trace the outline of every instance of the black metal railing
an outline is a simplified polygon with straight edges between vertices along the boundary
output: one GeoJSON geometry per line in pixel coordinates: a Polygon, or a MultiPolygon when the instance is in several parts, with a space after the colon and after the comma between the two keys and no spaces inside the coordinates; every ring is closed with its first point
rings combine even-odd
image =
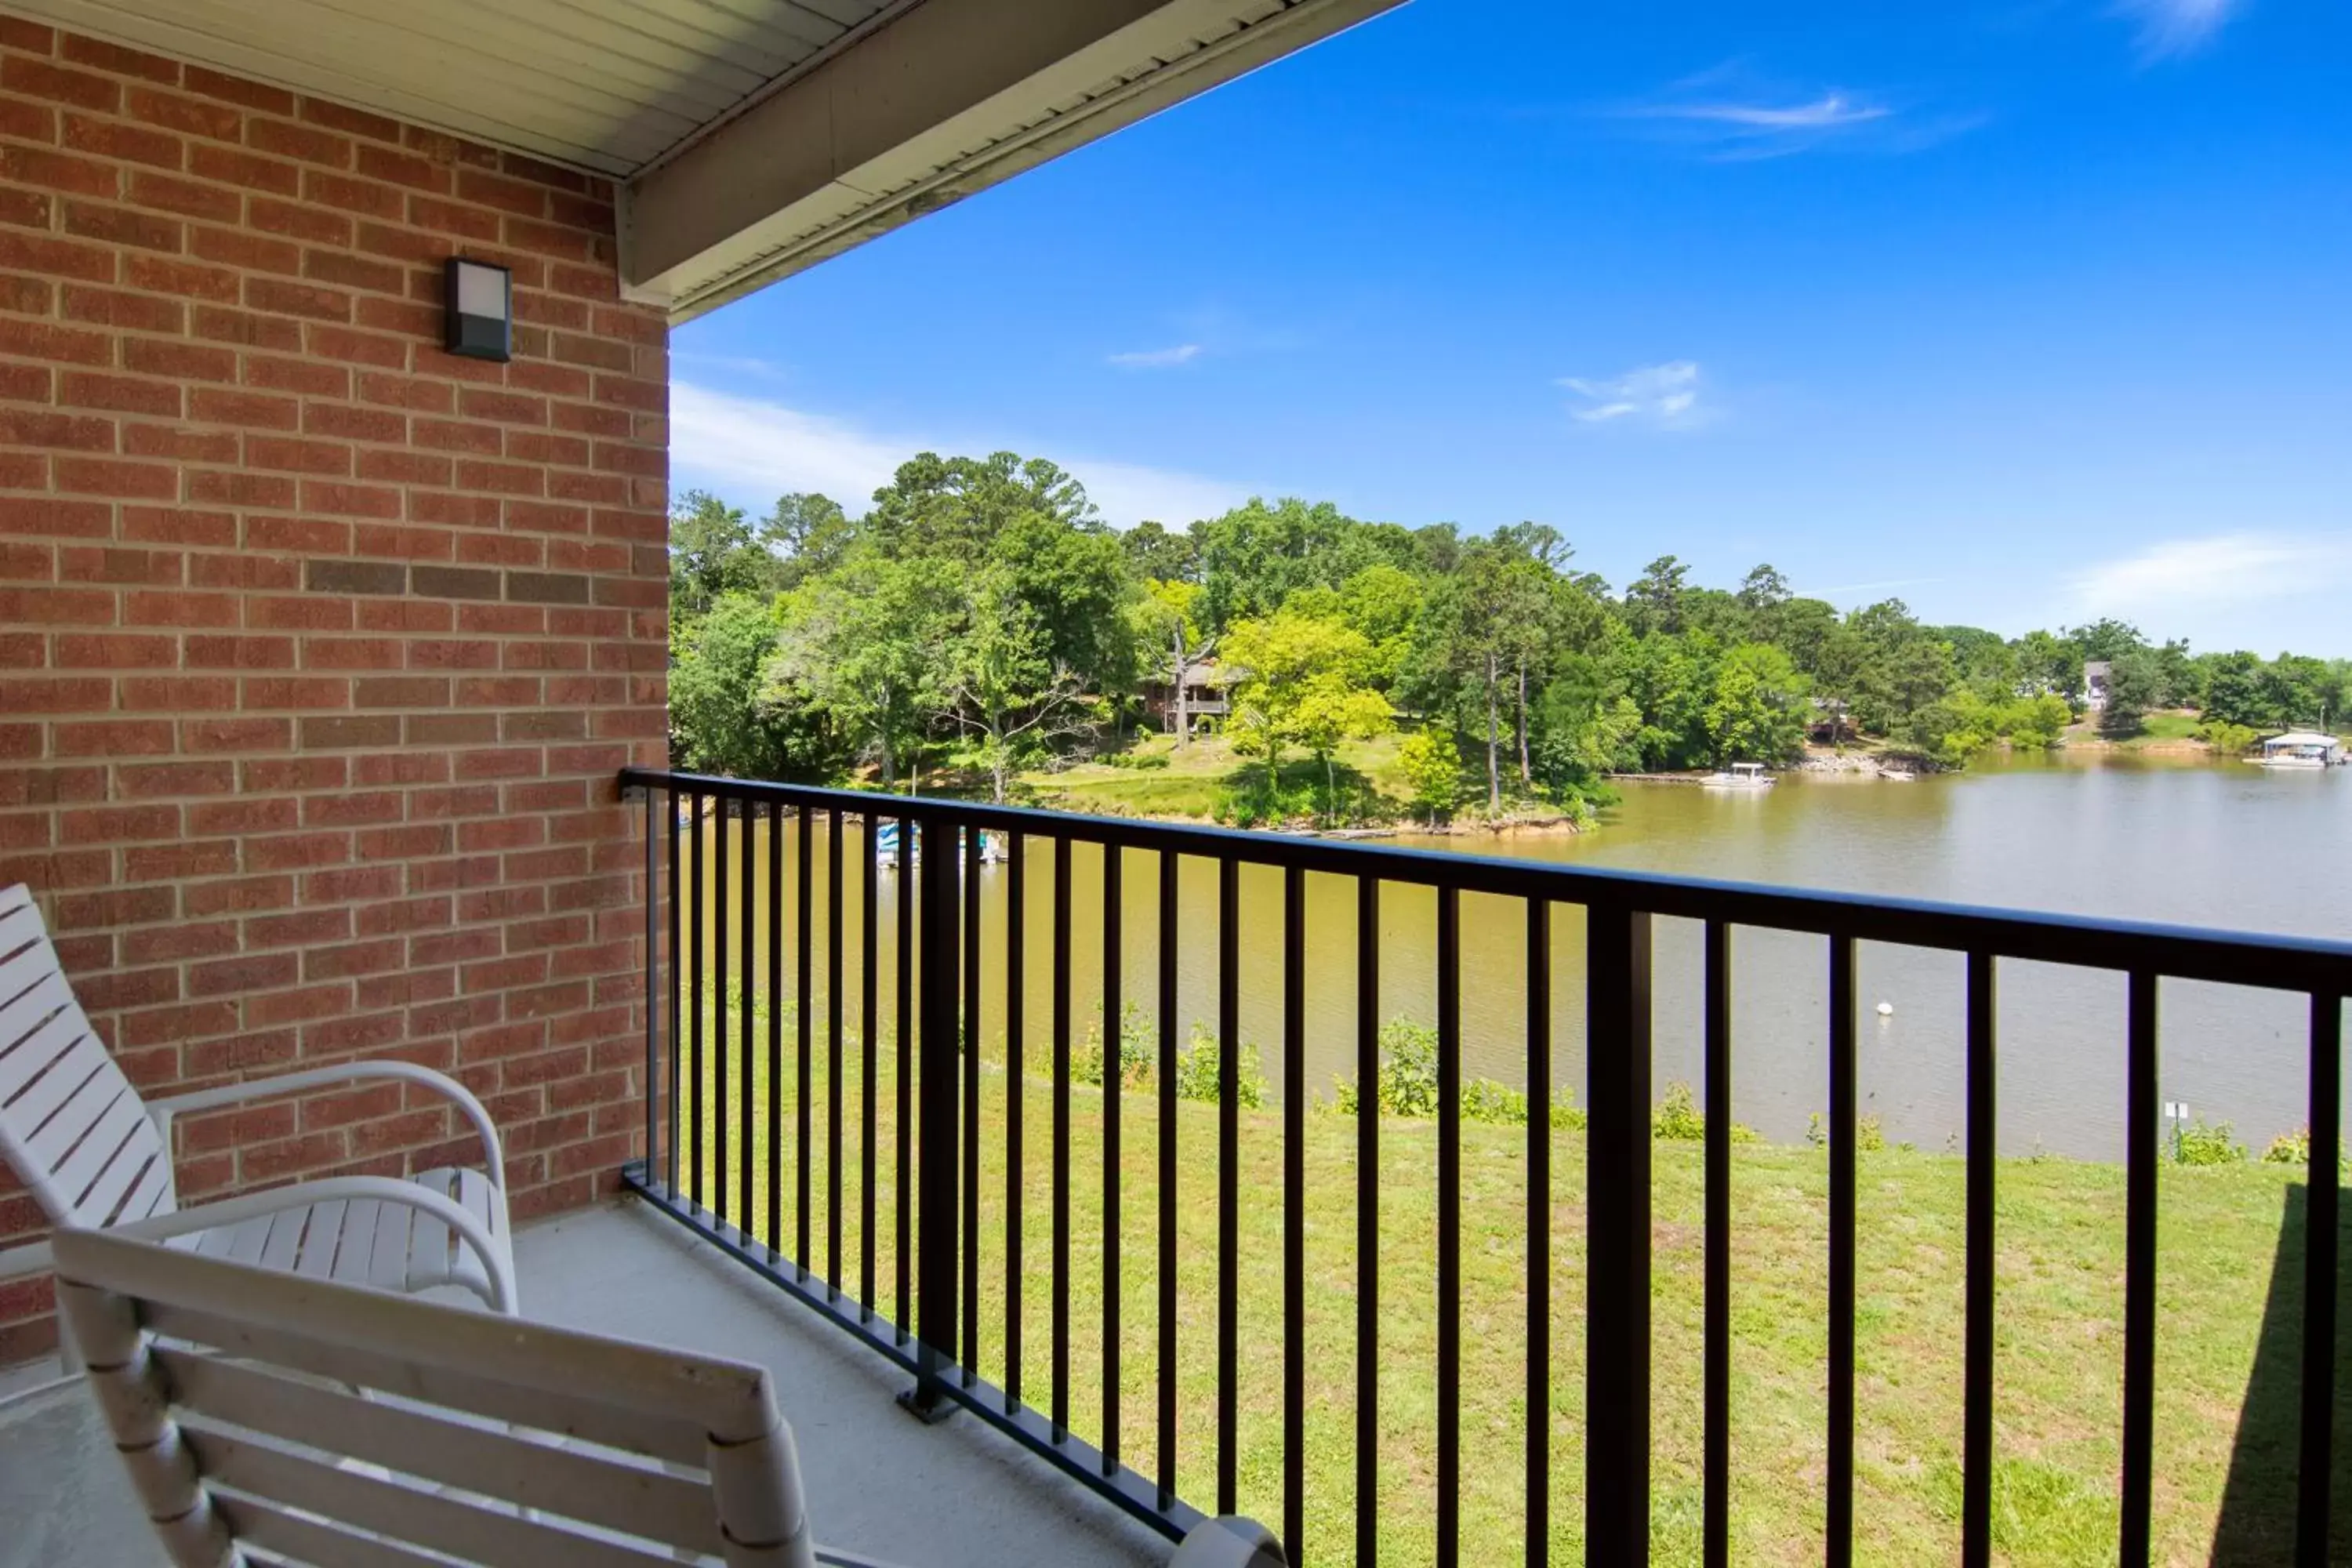
{"type": "MultiPolygon", "coordinates": [[[[1234,1512],[1244,1381],[1278,1383],[1281,1533],[1297,1561],[1306,1506],[1307,888],[1310,876],[1354,888],[1354,1064],[1362,1095],[1381,1071],[1382,890],[1434,892],[1435,1102],[1435,1561],[1457,1561],[1465,1461],[1462,1376],[1462,897],[1512,900],[1524,913],[1526,1157],[1524,1553],[1530,1563],[1551,1550],[1554,910],[1584,911],[1585,1122],[1583,1544],[1587,1561],[1632,1564],[1652,1546],[1653,921],[1699,922],[1705,1153],[1702,1557],[1728,1562],[1731,1357],[1732,932],[1743,927],[1807,934],[1825,942],[1828,1026],[1825,1559],[1853,1561],[1855,1498],[1858,944],[1866,941],[1959,954],[1965,965],[1965,1205],[1961,1561],[1987,1564],[1992,1550],[1998,977],[2004,960],[2117,973],[2126,977],[2127,1138],[2119,1494],[2121,1562],[2148,1562],[2156,1336],[2159,978],[2297,993],[2309,999],[2309,1170],[2294,1560],[2327,1561],[2343,998],[2352,994],[2352,945],[1795,891],[1306,838],[625,769],[621,784],[646,803],[648,1157],[627,1173],[632,1187],[915,1375],[906,1404],[926,1415],[961,1408],[996,1426],[1171,1537],[1202,1512],[1176,1492],[1179,1440],[1213,1447],[1212,1495],[1198,1500],[1234,1512]],[[1179,1431],[1179,962],[1198,942],[1179,924],[1180,868],[1213,866],[1217,1152],[1212,1430],[1179,1431]],[[1280,1333],[1278,1345],[1244,1344],[1241,1297],[1242,870],[1280,874],[1280,1333]],[[1099,920],[1101,1409],[1073,1411],[1073,920],[1099,920]],[[1145,1258],[1122,1250],[1122,867],[1144,860],[1157,874],[1154,1246],[1145,1258]],[[1050,849],[1050,1321],[1044,1410],[1023,1381],[1031,858],[1050,849]],[[1120,1300],[1132,1268],[1156,1275],[1150,1474],[1124,1459],[1120,1300]],[[982,1202],[987,1169],[1001,1165],[1002,1321],[983,1323],[982,1202]],[[1002,985],[1002,1131],[983,1147],[983,994],[1002,985]],[[845,955],[857,958],[856,1148],[845,1157],[845,955]],[[982,937],[982,863],[1001,862],[1006,915],[992,973],[982,937]],[[1101,907],[1075,909],[1074,847],[1100,852],[1101,907]],[[855,939],[845,933],[845,873],[858,880],[855,939]],[[884,879],[896,886],[890,938],[878,921],[884,879]],[[786,1051],[782,996],[794,999],[795,1038],[786,1051]],[[844,1262],[844,1215],[852,1215],[858,1250],[844,1262]],[[822,946],[827,984],[813,988],[813,955],[822,946]]],[[[1354,1123],[1354,1561],[1380,1557],[1381,1116],[1366,1104],[1354,1123]]]]}

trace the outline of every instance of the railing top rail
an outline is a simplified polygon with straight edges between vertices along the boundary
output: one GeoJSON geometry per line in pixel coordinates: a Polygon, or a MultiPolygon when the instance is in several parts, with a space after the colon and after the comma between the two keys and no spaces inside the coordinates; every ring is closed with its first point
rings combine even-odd
{"type": "Polygon", "coordinates": [[[2338,996],[2352,995],[2352,942],[1984,908],[1857,893],[1806,889],[1524,860],[1306,836],[1269,833],[629,767],[619,773],[622,788],[652,788],[890,817],[927,818],[961,826],[1180,854],[1518,898],[1628,908],[1654,914],[2003,957],[2338,996]]]}

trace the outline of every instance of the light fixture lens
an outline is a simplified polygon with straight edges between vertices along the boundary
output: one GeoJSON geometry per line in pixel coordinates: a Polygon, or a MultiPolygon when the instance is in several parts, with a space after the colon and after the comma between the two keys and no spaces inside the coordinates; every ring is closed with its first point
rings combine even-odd
{"type": "Polygon", "coordinates": [[[446,263],[446,348],[455,354],[504,362],[511,357],[511,275],[507,268],[452,257],[446,263]]]}

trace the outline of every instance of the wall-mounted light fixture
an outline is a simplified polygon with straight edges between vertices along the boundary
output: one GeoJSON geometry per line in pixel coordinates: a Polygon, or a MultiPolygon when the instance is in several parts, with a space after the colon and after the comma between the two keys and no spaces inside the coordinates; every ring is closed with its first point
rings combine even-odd
{"type": "Polygon", "coordinates": [[[453,257],[446,262],[446,347],[454,354],[503,362],[511,359],[512,300],[511,273],[506,267],[453,257]]]}

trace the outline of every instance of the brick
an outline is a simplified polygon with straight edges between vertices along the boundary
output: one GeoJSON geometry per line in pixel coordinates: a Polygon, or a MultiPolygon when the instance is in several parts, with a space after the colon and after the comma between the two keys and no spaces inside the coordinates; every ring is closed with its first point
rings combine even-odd
{"type": "Polygon", "coordinates": [[[350,373],[345,367],[311,361],[247,353],[244,363],[244,381],[250,386],[300,394],[314,397],[342,398],[349,395],[350,373]]]}
{"type": "Polygon", "coordinates": [[[363,364],[397,370],[407,366],[407,345],[400,339],[321,323],[310,323],[304,328],[306,351],[325,359],[357,365],[363,364]]]}
{"type": "Polygon", "coordinates": [[[15,268],[58,279],[69,279],[93,282],[112,282],[116,276],[116,255],[102,246],[0,229],[0,268],[15,268]]]}
{"type": "Polygon", "coordinates": [[[257,117],[247,122],[245,138],[247,145],[260,152],[337,168],[350,167],[353,145],[348,137],[310,125],[273,119],[257,117]]]}
{"type": "Polygon", "coordinates": [[[252,228],[320,245],[348,247],[352,243],[353,220],[343,215],[300,203],[283,201],[256,194],[246,201],[246,220],[252,228]]]}
{"type": "Polygon", "coordinates": [[[181,658],[178,638],[165,635],[61,633],[56,639],[56,663],[59,668],[155,668],[175,667],[181,658]]]}
{"type": "Polygon", "coordinates": [[[236,355],[228,350],[199,344],[129,338],[122,343],[125,367],[131,370],[181,379],[229,383],[236,377],[236,355]]]}
{"type": "Polygon", "coordinates": [[[37,99],[110,112],[121,106],[121,89],[109,78],[56,66],[21,55],[12,54],[0,60],[0,89],[37,99]]]}
{"type": "Polygon", "coordinates": [[[346,175],[318,169],[302,171],[299,186],[303,200],[365,216],[397,221],[404,215],[404,198],[397,189],[346,175]]]}
{"type": "MultiPolygon", "coordinates": [[[[236,222],[244,201],[235,191],[142,169],[130,172],[125,195],[133,205],[215,222],[236,222]]],[[[173,142],[172,162],[164,167],[178,167],[179,143],[173,142]]]]}
{"type": "Polygon", "coordinates": [[[98,119],[69,111],[62,117],[62,146],[106,158],[146,164],[174,172],[183,166],[184,144],[177,135],[114,120],[98,119]]]}
{"type": "Polygon", "coordinates": [[[295,111],[295,100],[291,92],[221,73],[190,63],[184,67],[183,86],[189,91],[268,113],[289,117],[295,111]]]}
{"type": "Polygon", "coordinates": [[[200,303],[194,308],[192,321],[193,335],[205,340],[288,352],[299,352],[302,343],[300,324],[218,303],[200,303]]]}
{"type": "Polygon", "coordinates": [[[58,553],[58,574],[60,581],[123,584],[179,585],[184,577],[184,556],[178,552],[111,546],[66,546],[58,553]]]}
{"type": "Polygon", "coordinates": [[[288,431],[299,428],[302,407],[296,398],[224,389],[196,388],[189,395],[189,415],[197,420],[253,429],[288,431]]]}
{"type": "Polygon", "coordinates": [[[117,75],[136,76],[170,86],[178,84],[181,69],[179,61],[98,39],[66,32],[60,38],[62,58],[117,75]]]}
{"type": "Polygon", "coordinates": [[[274,272],[294,277],[300,272],[301,248],[291,241],[261,235],[240,229],[226,229],[196,225],[188,231],[189,253],[202,259],[241,269],[274,272]]]}
{"type": "Polygon", "coordinates": [[[237,460],[237,437],[231,432],[205,429],[182,425],[142,424],[127,424],[122,430],[122,449],[127,456],[170,459],[182,464],[232,464],[237,460]]]}
{"type": "MultiPolygon", "coordinates": [[[[316,475],[339,476],[350,473],[352,458],[351,448],[345,444],[255,435],[244,438],[244,461],[256,468],[316,475]]],[[[341,509],[330,507],[320,510],[337,510],[341,509]]]]}
{"type": "Polygon", "coordinates": [[[188,145],[186,169],[190,174],[279,196],[293,197],[302,190],[302,173],[298,165],[248,153],[240,149],[198,142],[188,145]]]}
{"type": "Polygon", "coordinates": [[[182,748],[190,752],[246,752],[290,750],[294,740],[293,721],[283,718],[194,719],[181,725],[182,748]]]}
{"type": "MultiPolygon", "coordinates": [[[[96,408],[176,418],[184,412],[180,387],[171,383],[72,371],[59,377],[58,402],[67,407],[96,408]]],[[[97,422],[108,425],[110,437],[102,449],[111,449],[111,422],[97,422]]]]}
{"type": "Polygon", "coordinates": [[[121,192],[121,172],[113,163],[36,147],[9,144],[0,146],[0,181],[87,196],[113,197],[121,192]]]}
{"type": "Polygon", "coordinates": [[[124,207],[70,200],[63,205],[64,229],[70,235],[119,246],[126,246],[166,253],[177,253],[183,247],[183,226],[179,221],[124,207]]]}
{"type": "Polygon", "coordinates": [[[236,626],[240,620],[241,604],[235,595],[194,592],[136,591],[124,595],[124,624],[135,626],[163,626],[211,628],[236,626]]]}
{"type": "Polygon", "coordinates": [[[128,540],[203,546],[229,547],[236,543],[236,522],[232,513],[185,509],[126,506],[122,510],[122,537],[128,540]]]}
{"type": "Polygon", "coordinates": [[[253,277],[244,280],[244,301],[255,310],[319,321],[346,323],[352,317],[352,298],[342,290],[268,278],[253,277]]]}
{"type": "Polygon", "coordinates": [[[115,444],[115,426],[111,420],[17,409],[0,408],[0,444],[81,451],[112,451],[115,444]]]}

